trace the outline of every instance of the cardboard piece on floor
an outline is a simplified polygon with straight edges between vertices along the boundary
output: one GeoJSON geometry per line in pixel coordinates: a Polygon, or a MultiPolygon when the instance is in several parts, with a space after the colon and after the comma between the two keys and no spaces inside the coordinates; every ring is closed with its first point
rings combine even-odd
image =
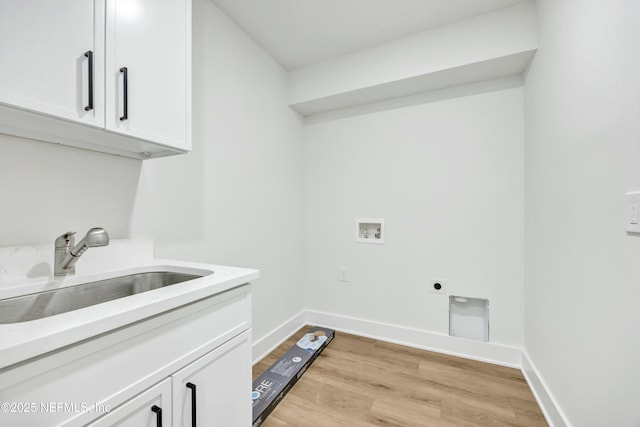
{"type": "Polygon", "coordinates": [[[264,373],[254,381],[252,394],[253,408],[253,427],[259,427],[281,400],[315,360],[329,343],[334,339],[335,330],[321,327],[312,327],[303,337],[264,373]]]}

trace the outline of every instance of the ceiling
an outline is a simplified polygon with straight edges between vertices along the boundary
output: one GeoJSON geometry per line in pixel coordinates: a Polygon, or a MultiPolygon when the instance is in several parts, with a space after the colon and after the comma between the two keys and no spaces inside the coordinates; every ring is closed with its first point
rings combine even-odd
{"type": "Polygon", "coordinates": [[[295,69],[334,57],[350,53],[445,24],[468,18],[518,3],[525,0],[315,0],[213,0],[228,16],[288,70],[295,69]]]}

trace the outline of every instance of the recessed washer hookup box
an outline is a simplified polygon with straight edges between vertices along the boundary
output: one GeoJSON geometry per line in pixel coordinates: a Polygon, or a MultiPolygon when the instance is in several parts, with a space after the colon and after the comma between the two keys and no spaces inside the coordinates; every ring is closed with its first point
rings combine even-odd
{"type": "Polygon", "coordinates": [[[321,327],[312,327],[303,337],[264,373],[254,381],[252,394],[253,408],[253,427],[259,427],[281,400],[315,360],[329,343],[334,339],[335,330],[321,327]]]}

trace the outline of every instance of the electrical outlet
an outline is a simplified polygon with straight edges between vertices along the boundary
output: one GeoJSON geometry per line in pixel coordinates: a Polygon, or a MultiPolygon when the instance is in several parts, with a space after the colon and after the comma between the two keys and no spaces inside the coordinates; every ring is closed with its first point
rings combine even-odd
{"type": "Polygon", "coordinates": [[[349,281],[348,278],[348,268],[344,267],[340,267],[342,268],[339,268],[339,282],[343,283],[347,283],[349,281]]]}
{"type": "Polygon", "coordinates": [[[446,294],[446,285],[444,280],[442,279],[432,279],[431,281],[430,288],[430,293],[446,294]]]}
{"type": "Polygon", "coordinates": [[[640,233],[640,192],[634,191],[636,192],[629,192],[625,194],[626,202],[626,208],[625,206],[626,213],[626,224],[625,228],[627,232],[634,233],[640,233]]]}

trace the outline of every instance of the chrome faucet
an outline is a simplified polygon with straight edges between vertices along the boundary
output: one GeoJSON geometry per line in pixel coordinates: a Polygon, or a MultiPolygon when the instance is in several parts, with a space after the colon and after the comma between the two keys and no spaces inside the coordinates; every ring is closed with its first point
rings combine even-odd
{"type": "Polygon", "coordinates": [[[58,237],[55,241],[54,264],[54,276],[65,276],[75,274],[75,264],[78,260],[88,248],[93,247],[107,246],[109,243],[109,237],[107,232],[102,228],[91,228],[80,242],[74,246],[75,236],[75,232],[68,232],[58,237]]]}

